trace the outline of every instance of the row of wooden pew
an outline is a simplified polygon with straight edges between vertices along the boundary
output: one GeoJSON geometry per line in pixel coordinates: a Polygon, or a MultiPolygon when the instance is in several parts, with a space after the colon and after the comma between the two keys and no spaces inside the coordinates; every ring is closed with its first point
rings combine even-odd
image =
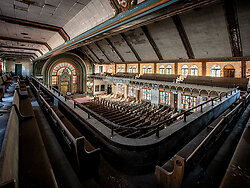
{"type": "Polygon", "coordinates": [[[54,105],[54,99],[52,95],[46,89],[41,87],[38,91],[37,83],[33,80],[30,84],[33,91],[40,105],[49,119],[49,120],[54,127],[55,134],[59,135],[59,136],[64,142],[60,144],[66,147],[70,156],[67,157],[74,159],[72,161],[73,166],[75,166],[78,172],[83,175],[88,177],[97,173],[99,164],[100,150],[99,148],[95,148],[72,123],[63,112],[59,109],[57,105],[54,105]]]}
{"type": "Polygon", "coordinates": [[[187,76],[183,81],[183,83],[190,84],[202,85],[218,87],[234,88],[238,86],[239,88],[239,89],[247,91],[248,83],[249,82],[247,78],[237,78],[223,77],[219,77],[201,76],[187,76]]]}
{"type": "Polygon", "coordinates": [[[26,86],[26,81],[19,77],[17,87],[14,94],[12,107],[4,139],[3,146],[1,153],[0,162],[0,187],[57,187],[57,185],[51,165],[44,145],[33,109],[31,103],[29,96],[29,92],[26,86]]]}
{"type": "MultiPolygon", "coordinates": [[[[120,135],[125,137],[132,138],[141,138],[149,136],[155,133],[157,128],[153,127],[158,123],[173,117],[177,117],[180,112],[177,112],[176,109],[172,109],[169,107],[164,105],[160,105],[156,106],[148,102],[137,101],[121,98],[95,98],[94,100],[89,102],[83,103],[84,105],[98,114],[102,116],[111,122],[120,126],[116,127],[113,127],[113,130],[120,135]]],[[[158,128],[161,130],[166,126],[170,125],[170,121],[169,124],[163,124],[158,128]]],[[[110,128],[112,128],[110,124],[106,122],[101,120],[104,124],[110,128]]],[[[183,117],[179,117],[174,120],[177,121],[183,117]]]]}
{"type": "Polygon", "coordinates": [[[2,101],[2,99],[4,96],[4,94],[7,89],[10,85],[12,81],[13,76],[12,73],[7,73],[3,75],[0,77],[0,101],[2,101]]]}
{"type": "MultiPolygon", "coordinates": [[[[177,188],[182,187],[197,187],[197,184],[199,184],[199,178],[201,177],[201,173],[207,168],[207,166],[212,160],[219,148],[223,143],[229,132],[229,130],[233,130],[233,126],[236,122],[238,116],[242,113],[243,109],[243,102],[237,101],[221,115],[210,124],[204,129],[181,149],[169,160],[161,166],[156,166],[155,171],[158,186],[166,188],[169,187],[173,187],[177,188]]],[[[212,177],[207,177],[213,181],[212,177]]],[[[216,182],[210,182],[211,184],[216,182]]]]}

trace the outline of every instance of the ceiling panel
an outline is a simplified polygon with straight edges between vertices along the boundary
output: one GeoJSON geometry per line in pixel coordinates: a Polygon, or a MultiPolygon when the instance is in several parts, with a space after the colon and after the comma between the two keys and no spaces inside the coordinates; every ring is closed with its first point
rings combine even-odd
{"type": "Polygon", "coordinates": [[[127,61],[137,61],[136,57],[135,56],[129,47],[126,43],[121,36],[122,35],[114,35],[116,36],[112,36],[109,38],[112,43],[119,52],[126,62],[127,61]]]}
{"type": "Polygon", "coordinates": [[[248,0],[238,0],[238,16],[240,32],[242,44],[243,54],[243,56],[250,56],[250,23],[249,25],[250,19],[250,8],[249,10],[250,5],[250,1],[248,0]]]}
{"type": "Polygon", "coordinates": [[[148,30],[160,51],[162,55],[163,59],[178,59],[183,58],[187,59],[187,55],[184,47],[178,32],[171,18],[169,18],[158,22],[147,25],[148,30]]]}
{"type": "Polygon", "coordinates": [[[128,40],[134,48],[142,60],[146,61],[149,60],[158,60],[158,58],[149,42],[147,38],[143,32],[141,28],[137,28],[137,29],[130,31],[125,32],[125,36],[126,35],[128,40]]]}
{"type": "Polygon", "coordinates": [[[109,62],[109,61],[102,52],[96,45],[97,44],[92,43],[88,45],[89,47],[96,55],[102,62],[109,62]]]}
{"type": "Polygon", "coordinates": [[[180,15],[183,25],[189,39],[192,48],[194,53],[195,58],[202,58],[225,57],[232,57],[231,49],[229,39],[223,7],[220,3],[215,5],[209,6],[194,10],[188,12],[180,15]]]}

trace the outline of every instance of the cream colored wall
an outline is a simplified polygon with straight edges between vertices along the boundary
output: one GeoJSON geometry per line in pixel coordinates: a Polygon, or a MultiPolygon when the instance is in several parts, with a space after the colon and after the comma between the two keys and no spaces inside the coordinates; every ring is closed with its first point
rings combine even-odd
{"type": "Polygon", "coordinates": [[[11,72],[15,73],[15,64],[22,64],[22,75],[24,76],[28,75],[28,76],[32,75],[33,69],[33,65],[31,60],[29,59],[18,59],[14,60],[6,60],[6,71],[8,72],[13,71],[11,72]]]}
{"type": "Polygon", "coordinates": [[[192,63],[178,63],[178,74],[182,75],[181,74],[181,70],[183,66],[183,65],[187,65],[188,67],[188,75],[190,75],[190,70],[191,66],[196,65],[198,68],[198,76],[202,76],[202,63],[200,62],[196,62],[192,63]]]}
{"type": "Polygon", "coordinates": [[[218,65],[221,67],[221,77],[225,76],[224,75],[224,73],[223,69],[226,65],[230,64],[231,65],[235,68],[235,77],[237,78],[241,78],[241,62],[239,61],[230,61],[228,62],[207,62],[206,65],[206,74],[207,76],[211,76],[211,68],[212,66],[217,64],[218,65]]]}

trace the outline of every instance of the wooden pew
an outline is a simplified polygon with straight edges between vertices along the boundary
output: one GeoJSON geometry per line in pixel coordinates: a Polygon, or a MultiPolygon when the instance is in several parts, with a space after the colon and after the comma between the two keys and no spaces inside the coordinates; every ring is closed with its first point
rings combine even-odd
{"type": "Polygon", "coordinates": [[[19,179],[18,174],[19,170],[18,166],[19,158],[19,120],[18,115],[14,106],[12,106],[4,138],[1,151],[0,158],[0,187],[5,187],[9,186],[15,188],[17,188],[19,183],[19,179]]]}
{"type": "Polygon", "coordinates": [[[232,119],[236,117],[240,113],[242,106],[242,102],[234,108],[231,112],[229,109],[226,111],[206,128],[204,129],[187,144],[179,151],[174,155],[174,157],[169,160],[161,167],[157,165],[155,169],[155,173],[157,181],[159,187],[170,187],[177,188],[181,187],[184,179],[190,171],[194,168],[193,164],[201,163],[203,159],[209,160],[207,158],[209,149],[214,145],[218,144],[219,139],[224,133],[227,127],[231,123],[232,119]]]}

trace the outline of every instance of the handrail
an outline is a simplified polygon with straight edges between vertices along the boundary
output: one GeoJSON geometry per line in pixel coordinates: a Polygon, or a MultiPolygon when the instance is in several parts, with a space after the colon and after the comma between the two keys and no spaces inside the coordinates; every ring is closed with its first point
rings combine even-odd
{"type": "Polygon", "coordinates": [[[115,136],[114,135],[114,128],[118,128],[136,131],[139,130],[145,130],[156,129],[156,136],[159,137],[160,126],[161,126],[174,120],[181,116],[184,116],[184,122],[188,121],[186,119],[186,117],[191,114],[189,113],[192,111],[199,108],[199,106],[202,113],[203,111],[203,106],[211,102],[213,107],[214,105],[214,101],[218,100],[218,98],[221,102],[223,96],[225,96],[227,98],[230,93],[231,95],[238,90],[238,87],[235,88],[225,93],[220,94],[220,95],[202,103],[202,104],[197,105],[197,106],[187,110],[173,117],[160,122],[155,125],[151,126],[143,127],[128,127],[116,124],[105,118],[96,113],[82,104],[78,102],[74,99],[73,98],[68,96],[60,91],[54,87],[49,85],[46,82],[45,84],[38,81],[36,78],[32,77],[35,81],[42,85],[43,87],[46,86],[52,90],[53,90],[58,93],[58,96],[64,96],[66,102],[67,98],[68,98],[73,101],[73,105],[74,109],[77,105],[79,107],[88,114],[88,118],[90,119],[90,116],[97,118],[103,121],[107,124],[111,126],[111,137],[115,136]]]}

